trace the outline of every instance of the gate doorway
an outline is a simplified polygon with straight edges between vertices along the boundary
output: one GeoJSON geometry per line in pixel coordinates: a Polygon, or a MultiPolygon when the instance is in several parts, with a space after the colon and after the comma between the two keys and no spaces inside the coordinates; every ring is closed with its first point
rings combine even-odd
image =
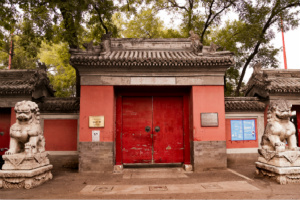
{"type": "Polygon", "coordinates": [[[154,97],[123,97],[122,108],[122,150],[123,164],[136,163],[183,163],[183,154],[184,150],[183,137],[183,97],[154,97]]]}
{"type": "Polygon", "coordinates": [[[189,98],[187,94],[174,93],[169,95],[165,93],[152,93],[148,94],[142,93],[125,93],[121,95],[117,95],[116,110],[116,165],[123,165],[142,164],[145,166],[154,164],[190,164],[190,148],[189,117],[189,98]]]}

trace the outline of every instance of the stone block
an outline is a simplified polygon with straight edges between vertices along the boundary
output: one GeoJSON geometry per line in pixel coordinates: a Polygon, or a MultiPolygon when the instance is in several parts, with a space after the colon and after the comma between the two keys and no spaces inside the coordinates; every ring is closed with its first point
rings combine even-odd
{"type": "Polygon", "coordinates": [[[193,164],[194,170],[195,172],[200,171],[201,171],[212,168],[226,168],[227,166],[226,142],[227,141],[194,141],[193,144],[193,153],[194,157],[193,164]]]}
{"type": "Polygon", "coordinates": [[[98,172],[102,173],[107,171],[112,172],[113,170],[114,163],[113,150],[113,142],[80,142],[79,145],[79,172],[98,172]]]}

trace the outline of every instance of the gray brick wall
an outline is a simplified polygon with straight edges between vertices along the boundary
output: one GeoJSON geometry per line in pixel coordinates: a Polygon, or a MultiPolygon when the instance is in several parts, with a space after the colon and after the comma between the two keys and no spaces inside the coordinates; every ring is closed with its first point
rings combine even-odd
{"type": "Polygon", "coordinates": [[[79,172],[99,172],[101,173],[113,171],[114,160],[113,147],[113,142],[79,142],[79,172]]]}
{"type": "Polygon", "coordinates": [[[194,170],[195,172],[200,171],[201,171],[212,168],[226,168],[227,166],[226,142],[227,141],[194,141],[193,144],[193,153],[194,159],[193,157],[194,170]]]}

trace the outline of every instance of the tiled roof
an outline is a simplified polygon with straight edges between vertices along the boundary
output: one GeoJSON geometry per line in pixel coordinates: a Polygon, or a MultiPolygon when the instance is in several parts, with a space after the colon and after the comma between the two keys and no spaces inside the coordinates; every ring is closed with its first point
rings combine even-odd
{"type": "Polygon", "coordinates": [[[77,65],[88,65],[121,66],[167,66],[185,66],[189,65],[198,66],[224,65],[232,65],[234,62],[232,58],[228,57],[204,57],[198,56],[192,52],[175,52],[137,51],[114,51],[102,56],[88,56],[80,55],[72,56],[71,59],[72,64],[77,65]]]}
{"type": "Polygon", "coordinates": [[[75,97],[73,98],[62,98],[53,97],[49,98],[45,98],[42,103],[38,103],[40,109],[42,113],[51,113],[55,112],[66,113],[78,113],[79,111],[80,102],[80,98],[75,97]]]}
{"type": "Polygon", "coordinates": [[[42,97],[42,96],[47,93],[50,97],[54,95],[54,91],[47,76],[45,71],[41,70],[0,70],[0,95],[6,96],[17,95],[31,95],[38,98],[42,97]],[[46,90],[48,91],[43,91],[46,90]]]}
{"type": "Polygon", "coordinates": [[[279,70],[262,70],[253,74],[249,80],[247,84],[243,90],[244,90],[246,96],[254,96],[258,95],[259,96],[266,97],[274,93],[296,93],[300,94],[300,70],[285,70],[281,69],[279,70]]]}
{"type": "Polygon", "coordinates": [[[104,66],[146,66],[166,66],[170,67],[191,66],[228,66],[234,64],[234,61],[231,53],[227,51],[215,52],[212,53],[208,47],[203,47],[203,53],[197,53],[193,51],[192,42],[188,39],[111,39],[109,47],[105,51],[101,51],[101,47],[91,47],[85,51],[73,49],[70,51],[72,55],[70,61],[72,65],[104,66]]]}
{"type": "Polygon", "coordinates": [[[264,111],[265,109],[265,104],[259,101],[259,99],[255,97],[226,97],[225,100],[225,110],[226,112],[251,111],[264,111]]]}

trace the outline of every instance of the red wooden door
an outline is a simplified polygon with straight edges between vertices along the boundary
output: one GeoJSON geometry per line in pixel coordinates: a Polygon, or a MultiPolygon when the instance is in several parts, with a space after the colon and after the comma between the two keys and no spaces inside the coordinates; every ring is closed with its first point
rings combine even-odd
{"type": "Polygon", "coordinates": [[[122,108],[122,151],[123,163],[179,163],[183,162],[183,154],[184,150],[183,139],[183,101],[182,97],[123,97],[122,108]]]}
{"type": "Polygon", "coordinates": [[[183,143],[183,101],[181,97],[154,97],[153,100],[153,150],[153,158],[155,163],[179,163],[183,162],[183,152],[184,148],[183,143]]]}
{"type": "Polygon", "coordinates": [[[10,129],[11,113],[11,109],[9,108],[0,108],[0,155],[3,155],[5,152],[9,147],[10,133],[9,134],[10,129]]]}
{"type": "Polygon", "coordinates": [[[122,104],[122,145],[123,163],[150,163],[152,160],[152,137],[151,133],[152,129],[152,98],[148,97],[124,97],[122,104]],[[145,131],[147,126],[151,127],[150,128],[149,132],[145,131]]]}

